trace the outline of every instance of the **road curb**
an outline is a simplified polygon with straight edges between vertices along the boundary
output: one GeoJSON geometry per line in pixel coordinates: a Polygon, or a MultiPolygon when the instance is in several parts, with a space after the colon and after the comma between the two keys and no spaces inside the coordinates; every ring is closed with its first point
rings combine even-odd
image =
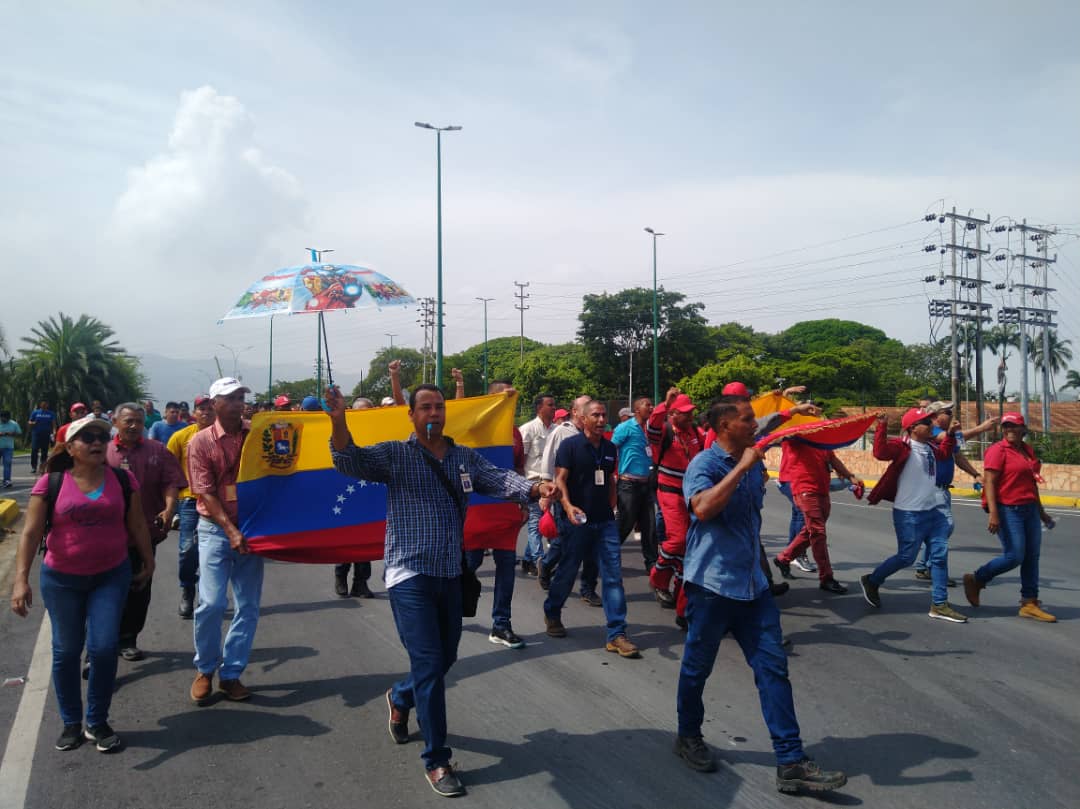
{"type": "Polygon", "coordinates": [[[19,517],[20,511],[18,504],[14,499],[6,499],[0,499],[0,527],[8,527],[14,523],[19,517]]]}

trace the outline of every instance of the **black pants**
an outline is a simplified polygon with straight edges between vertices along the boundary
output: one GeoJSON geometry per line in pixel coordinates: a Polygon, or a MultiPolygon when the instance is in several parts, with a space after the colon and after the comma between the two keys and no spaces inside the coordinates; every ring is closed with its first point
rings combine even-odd
{"type": "Polygon", "coordinates": [[[351,565],[355,564],[354,581],[360,581],[367,582],[370,578],[372,569],[370,562],[362,562],[358,563],[344,563],[335,565],[335,576],[347,576],[351,565]]]}
{"type": "MultiPolygon", "coordinates": [[[[119,637],[119,647],[123,648],[136,646],[137,637],[144,627],[151,599],[151,582],[147,581],[141,589],[129,591],[120,622],[119,637]]],[[[129,547],[129,556],[133,576],[143,569],[142,558],[134,547],[129,547]]],[[[154,545],[154,552],[156,557],[156,545],[154,545]]]]}
{"type": "Polygon", "coordinates": [[[650,570],[657,560],[658,551],[657,547],[655,505],[655,496],[649,481],[628,480],[620,478],[617,487],[618,509],[618,529],[621,543],[625,541],[637,523],[641,536],[641,549],[646,568],[650,570]]]}

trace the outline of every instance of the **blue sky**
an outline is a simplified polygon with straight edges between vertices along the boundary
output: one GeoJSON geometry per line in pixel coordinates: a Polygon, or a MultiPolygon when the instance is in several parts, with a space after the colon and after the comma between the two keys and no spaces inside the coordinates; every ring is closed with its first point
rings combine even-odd
{"type": "MultiPolygon", "coordinates": [[[[444,139],[444,229],[447,351],[457,350],[482,339],[481,296],[488,296],[491,336],[518,334],[512,281],[530,281],[526,335],[553,342],[572,338],[582,294],[651,283],[651,248],[644,225],[667,232],[660,244],[660,282],[706,304],[713,322],[736,320],[773,332],[802,319],[833,316],[869,321],[908,343],[928,337],[925,276],[941,258],[920,248],[941,238],[920,216],[946,207],[1061,226],[1055,279],[1062,329],[1080,356],[1080,249],[1080,138],[1080,9],[1067,2],[950,4],[785,3],[555,4],[523,11],[504,4],[225,4],[112,2],[2,5],[0,76],[0,227],[6,292],[27,305],[5,306],[2,321],[10,343],[57,309],[94,314],[113,326],[128,349],[196,359],[265,340],[263,323],[215,323],[253,279],[279,266],[302,262],[306,245],[335,248],[334,260],[373,265],[419,296],[435,294],[434,142],[413,120],[464,126],[444,139]],[[72,281],[82,273],[98,280],[98,293],[72,281]]],[[[391,331],[397,344],[420,345],[415,311],[382,310],[337,316],[328,322],[336,362],[345,379],[357,375],[391,331]]],[[[276,327],[275,357],[297,362],[312,359],[311,322],[295,318],[276,327]]]]}

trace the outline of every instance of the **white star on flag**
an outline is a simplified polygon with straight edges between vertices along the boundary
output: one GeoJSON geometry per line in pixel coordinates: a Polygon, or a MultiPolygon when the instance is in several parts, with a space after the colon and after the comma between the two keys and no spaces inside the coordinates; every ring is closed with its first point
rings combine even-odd
{"type": "Polygon", "coordinates": [[[346,499],[344,495],[339,494],[337,497],[337,502],[340,503],[344,503],[346,499]]]}
{"type": "Polygon", "coordinates": [[[355,491],[355,487],[351,484],[346,487],[346,492],[349,494],[353,494],[355,491]]]}
{"type": "Polygon", "coordinates": [[[333,508],[333,512],[335,515],[339,515],[343,512],[340,506],[334,506],[333,508]]]}

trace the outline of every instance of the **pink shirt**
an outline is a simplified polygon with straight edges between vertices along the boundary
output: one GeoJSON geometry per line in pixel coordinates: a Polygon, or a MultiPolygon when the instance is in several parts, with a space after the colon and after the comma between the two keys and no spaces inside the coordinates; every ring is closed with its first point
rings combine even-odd
{"type": "Polygon", "coordinates": [[[236,483],[243,443],[249,431],[249,424],[244,421],[240,433],[231,435],[225,432],[218,421],[195,434],[188,446],[188,477],[191,491],[197,496],[197,512],[206,518],[210,516],[201,495],[212,494],[217,496],[230,520],[235,526],[238,522],[238,507],[236,499],[236,483]]]}
{"type": "MultiPolygon", "coordinates": [[[[125,509],[122,489],[113,470],[104,469],[104,492],[94,501],[81,491],[69,472],[65,472],[54,509],[44,562],[51,568],[61,573],[77,575],[92,575],[116,568],[128,555],[128,535],[124,521],[125,509]]],[[[48,489],[48,475],[42,475],[34,485],[31,494],[46,497],[48,489]]],[[[125,472],[129,478],[133,492],[139,489],[139,483],[132,474],[125,472]]]]}

